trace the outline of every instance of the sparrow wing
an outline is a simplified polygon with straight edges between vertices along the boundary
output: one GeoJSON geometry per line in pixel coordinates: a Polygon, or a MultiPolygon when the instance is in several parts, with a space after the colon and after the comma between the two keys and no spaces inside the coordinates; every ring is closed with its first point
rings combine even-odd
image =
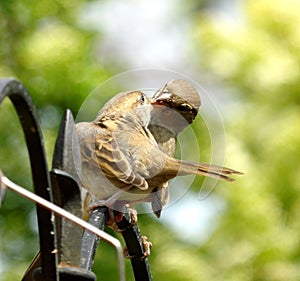
{"type": "Polygon", "coordinates": [[[102,140],[97,137],[96,144],[96,152],[98,163],[102,171],[106,174],[108,178],[118,179],[124,183],[132,185],[142,190],[148,189],[148,184],[144,177],[143,177],[134,171],[131,164],[128,160],[126,156],[119,148],[117,142],[114,138],[111,137],[107,140],[102,140]]]}
{"type": "Polygon", "coordinates": [[[77,124],[76,127],[81,150],[82,162],[87,162],[90,167],[97,173],[102,173],[113,183],[119,188],[124,187],[124,184],[128,185],[132,185],[142,190],[146,190],[148,188],[148,184],[144,177],[141,176],[134,171],[124,153],[119,149],[118,144],[111,134],[94,123],[83,122],[77,124]]]}

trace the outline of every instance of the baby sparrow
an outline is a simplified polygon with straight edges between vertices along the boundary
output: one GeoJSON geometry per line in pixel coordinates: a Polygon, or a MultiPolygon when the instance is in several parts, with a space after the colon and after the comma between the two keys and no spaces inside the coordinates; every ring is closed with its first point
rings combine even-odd
{"type": "MultiPolygon", "coordinates": [[[[163,150],[168,156],[173,157],[175,152],[177,137],[180,132],[187,126],[193,122],[199,110],[201,102],[199,94],[192,84],[185,80],[179,79],[177,80],[173,80],[169,82],[156,92],[153,97],[154,103],[154,107],[151,114],[151,120],[148,127],[158,144],[159,148],[163,150]]],[[[168,181],[158,186],[152,194],[151,203],[152,209],[154,213],[158,218],[160,217],[162,208],[169,202],[169,192],[168,181]]]]}

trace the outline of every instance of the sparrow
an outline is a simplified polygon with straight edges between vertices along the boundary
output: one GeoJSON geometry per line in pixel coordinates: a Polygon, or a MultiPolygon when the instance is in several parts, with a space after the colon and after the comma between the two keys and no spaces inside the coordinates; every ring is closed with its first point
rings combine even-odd
{"type": "MultiPolygon", "coordinates": [[[[166,84],[153,95],[152,99],[154,100],[150,123],[148,127],[158,144],[159,148],[165,152],[168,156],[173,157],[175,152],[177,137],[180,132],[187,126],[193,122],[198,113],[201,103],[200,97],[197,91],[191,83],[185,80],[180,79],[176,80],[172,80],[166,84]]],[[[151,203],[153,212],[158,218],[161,216],[161,212],[163,208],[169,201],[169,191],[168,182],[165,182],[156,188],[156,192],[152,193],[152,199],[151,203]]]]}
{"type": "Polygon", "coordinates": [[[166,152],[160,149],[154,137],[148,128],[151,118],[151,114],[155,100],[149,99],[142,91],[133,91],[119,94],[110,100],[99,112],[95,120],[91,122],[82,122],[75,125],[80,145],[82,161],[82,184],[94,197],[98,201],[98,205],[103,205],[113,209],[128,203],[141,202],[151,202],[151,194],[160,185],[177,176],[193,174],[213,177],[228,181],[233,181],[232,175],[241,173],[232,169],[218,166],[181,160],[168,156],[166,152]]]}

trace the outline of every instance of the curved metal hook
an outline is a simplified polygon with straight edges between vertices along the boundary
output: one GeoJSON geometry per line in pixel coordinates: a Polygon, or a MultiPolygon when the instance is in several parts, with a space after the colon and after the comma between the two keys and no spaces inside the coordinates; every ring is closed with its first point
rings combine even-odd
{"type": "MultiPolygon", "coordinates": [[[[44,148],[42,135],[40,127],[36,117],[36,110],[30,96],[24,86],[20,82],[13,78],[0,78],[0,105],[5,97],[9,97],[13,104],[16,110],[23,129],[29,154],[35,193],[41,197],[48,201],[52,201],[52,197],[51,190],[49,190],[50,184],[48,169],[44,148]]],[[[56,266],[56,255],[52,251],[56,248],[54,235],[55,231],[55,228],[49,211],[37,206],[38,221],[39,229],[39,236],[41,252],[42,265],[48,265],[46,266],[42,266],[44,279],[42,280],[58,280],[58,276],[56,266]]]]}

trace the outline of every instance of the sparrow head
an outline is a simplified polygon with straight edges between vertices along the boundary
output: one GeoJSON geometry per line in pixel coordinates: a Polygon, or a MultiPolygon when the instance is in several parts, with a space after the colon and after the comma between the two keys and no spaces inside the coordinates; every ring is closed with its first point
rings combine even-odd
{"type": "Polygon", "coordinates": [[[152,99],[152,103],[154,107],[162,105],[174,110],[178,113],[190,124],[192,123],[198,113],[201,104],[200,97],[197,91],[192,84],[185,80],[179,79],[177,80],[173,80],[169,82],[162,88],[155,93],[152,99]]]}
{"type": "Polygon", "coordinates": [[[135,119],[143,124],[149,122],[152,108],[151,101],[143,92],[139,91],[133,91],[129,92],[121,93],[115,96],[106,103],[103,108],[99,111],[95,121],[98,122],[103,119],[108,120],[118,120],[124,118],[131,118],[135,119]]]}

